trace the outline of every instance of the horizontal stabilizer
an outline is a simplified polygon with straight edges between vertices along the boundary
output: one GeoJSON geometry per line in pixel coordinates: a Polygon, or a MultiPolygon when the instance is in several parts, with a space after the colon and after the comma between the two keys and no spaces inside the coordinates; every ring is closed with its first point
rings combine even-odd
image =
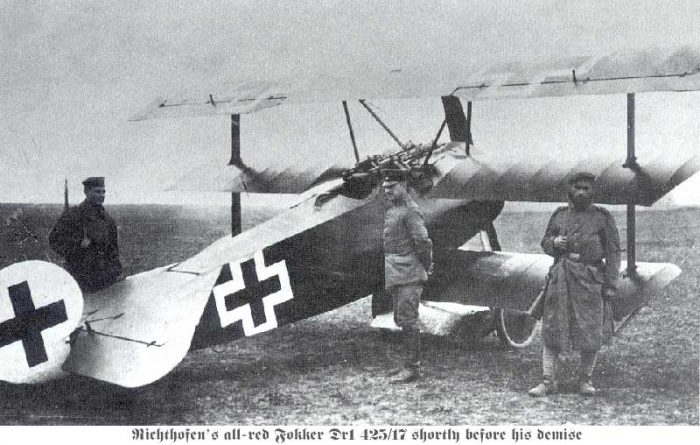
{"type": "Polygon", "coordinates": [[[700,156],[690,155],[683,157],[662,156],[648,161],[641,161],[637,173],[623,166],[624,160],[601,153],[587,158],[576,159],[560,157],[545,163],[535,162],[516,155],[505,157],[489,156],[467,156],[453,150],[441,154],[435,161],[434,186],[428,197],[477,200],[513,201],[559,202],[564,200],[569,178],[577,172],[584,171],[597,175],[594,202],[605,204],[627,204],[631,196],[636,204],[650,206],[679,184],[700,170],[700,156]]]}
{"type": "Polygon", "coordinates": [[[106,289],[85,296],[85,307],[83,324],[72,339],[71,352],[62,369],[67,371],[126,387],[137,387],[151,383],[171,371],[183,358],[189,349],[192,337],[216,277],[216,273],[201,276],[172,272],[165,267],[132,276],[106,289]]]}

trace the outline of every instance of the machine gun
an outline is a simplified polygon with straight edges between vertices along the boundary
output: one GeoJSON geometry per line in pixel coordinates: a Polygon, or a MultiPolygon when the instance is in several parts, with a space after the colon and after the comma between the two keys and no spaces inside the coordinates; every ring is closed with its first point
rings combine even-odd
{"type": "Polygon", "coordinates": [[[448,144],[415,144],[409,141],[399,150],[395,152],[382,155],[377,155],[371,156],[359,162],[353,167],[344,171],[341,175],[346,182],[355,183],[363,182],[375,185],[379,183],[385,171],[390,170],[400,170],[405,172],[405,176],[407,180],[412,181],[419,180],[423,174],[429,169],[428,161],[433,153],[444,148],[448,144]]]}

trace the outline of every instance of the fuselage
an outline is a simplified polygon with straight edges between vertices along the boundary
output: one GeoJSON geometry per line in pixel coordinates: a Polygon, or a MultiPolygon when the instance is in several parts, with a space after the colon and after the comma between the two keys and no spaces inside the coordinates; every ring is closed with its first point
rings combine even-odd
{"type": "MultiPolygon", "coordinates": [[[[263,249],[256,258],[249,258],[222,266],[193,339],[192,348],[196,349],[252,335],[334,309],[371,294],[384,287],[384,269],[382,239],[386,202],[381,192],[366,197],[364,205],[263,249]]],[[[416,201],[423,215],[435,249],[454,249],[464,243],[497,217],[503,206],[503,202],[472,202],[450,199],[426,199],[418,197],[416,201]]]]}

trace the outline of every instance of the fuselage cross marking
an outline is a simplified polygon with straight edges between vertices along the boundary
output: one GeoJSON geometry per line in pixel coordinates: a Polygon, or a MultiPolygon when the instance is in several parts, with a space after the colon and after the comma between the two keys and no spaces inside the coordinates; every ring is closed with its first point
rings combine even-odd
{"type": "Polygon", "coordinates": [[[255,267],[254,259],[250,259],[240,264],[244,283],[244,288],[232,294],[225,297],[225,304],[227,311],[230,311],[248,304],[251,312],[254,327],[258,327],[266,322],[265,311],[263,301],[263,297],[270,295],[280,290],[280,282],[279,277],[275,276],[259,281],[255,267]]]}
{"type": "Polygon", "coordinates": [[[224,327],[241,320],[244,334],[248,336],[273,329],[278,326],[275,311],[275,306],[286,301],[293,299],[293,295],[289,275],[284,260],[268,266],[265,263],[262,251],[258,251],[253,258],[227,264],[231,273],[231,279],[213,287],[213,293],[217,311],[221,322],[221,326],[224,327]]]}

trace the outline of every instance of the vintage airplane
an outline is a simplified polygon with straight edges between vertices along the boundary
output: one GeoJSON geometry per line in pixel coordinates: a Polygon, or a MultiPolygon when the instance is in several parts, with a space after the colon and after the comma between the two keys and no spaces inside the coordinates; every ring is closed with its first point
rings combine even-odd
{"type": "MultiPolygon", "coordinates": [[[[409,170],[435,247],[435,269],[424,298],[444,305],[426,302],[421,315],[428,326],[440,313],[465,314],[458,305],[494,307],[502,336],[513,345],[527,345],[535,326],[526,313],[539,294],[552,259],[545,255],[501,252],[493,224],[506,201],[562,201],[564,185],[572,173],[584,169],[598,175],[596,203],[628,205],[627,262],[622,265],[620,295],[614,302],[615,319],[621,324],[681,272],[674,264],[636,262],[634,251],[634,206],[649,206],[700,169],[698,155],[636,161],[634,146],[634,92],[700,90],[700,51],[687,47],[668,52],[658,51],[552,60],[540,65],[516,63],[486,67],[457,80],[414,78],[408,73],[387,73],[386,79],[373,79],[369,89],[346,77],[327,89],[328,79],[300,86],[278,83],[245,85],[226,96],[156,101],[134,120],[189,115],[231,115],[232,155],[229,167],[183,179],[180,187],[232,192],[232,236],[222,238],[190,259],[136,275],[97,293],[82,295],[72,276],[56,265],[38,261],[19,262],[0,271],[0,379],[15,383],[37,383],[73,373],[128,387],[146,385],[168,374],[190,350],[258,334],[344,305],[359,298],[380,293],[383,285],[381,173],[388,167],[409,170]],[[396,98],[440,96],[446,117],[439,132],[428,144],[400,143],[398,151],[373,156],[341,169],[298,172],[251,169],[242,161],[240,150],[240,115],[287,104],[375,97],[396,98]],[[583,161],[560,160],[533,166],[526,152],[513,152],[508,159],[470,154],[470,101],[511,98],[614,93],[628,94],[628,149],[626,158],[604,153],[593,153],[583,161]],[[240,234],[240,193],[299,193],[293,205],[267,221],[240,234]],[[484,230],[491,250],[471,251],[459,247],[484,230]],[[440,131],[447,126],[451,142],[439,143],[440,131]],[[460,98],[469,101],[465,115],[460,98]]],[[[377,300],[375,316],[384,306],[377,300]]],[[[450,329],[440,322],[437,331],[450,329]]]]}

